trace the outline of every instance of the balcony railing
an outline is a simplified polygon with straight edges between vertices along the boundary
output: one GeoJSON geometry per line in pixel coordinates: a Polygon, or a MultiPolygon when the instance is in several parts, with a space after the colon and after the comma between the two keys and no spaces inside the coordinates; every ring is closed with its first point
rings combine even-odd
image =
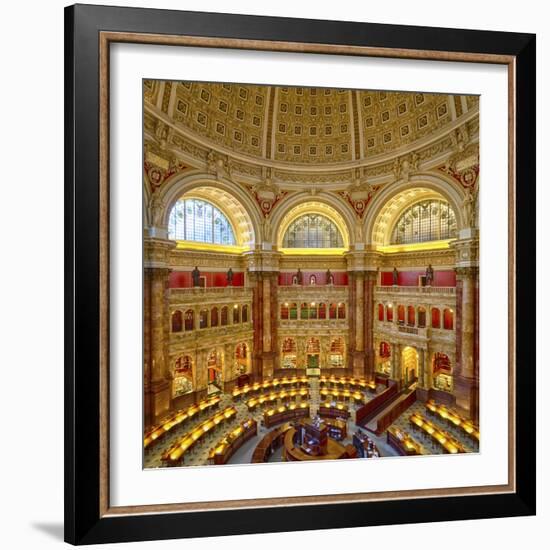
{"type": "Polygon", "coordinates": [[[427,286],[423,287],[411,286],[377,286],[375,290],[381,293],[404,294],[434,294],[455,295],[456,291],[455,287],[443,287],[427,286]]]}
{"type": "Polygon", "coordinates": [[[244,304],[249,304],[252,300],[252,290],[244,287],[192,287],[190,288],[184,288],[170,289],[170,300],[171,304],[185,304],[194,305],[207,304],[211,305],[220,304],[227,302],[232,302],[244,304]]]}

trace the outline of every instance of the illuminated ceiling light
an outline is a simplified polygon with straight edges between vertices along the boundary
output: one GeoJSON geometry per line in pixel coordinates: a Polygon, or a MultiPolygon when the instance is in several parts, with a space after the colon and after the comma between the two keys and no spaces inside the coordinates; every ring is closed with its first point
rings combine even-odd
{"type": "Polygon", "coordinates": [[[238,304],[235,304],[234,307],[235,309],[238,308],[238,304]]]}
{"type": "Polygon", "coordinates": [[[315,302],[311,302],[311,306],[315,306],[315,302]]]}
{"type": "Polygon", "coordinates": [[[289,305],[288,301],[287,303],[286,301],[284,305],[286,306],[284,307],[286,307],[290,306],[289,305]]]}

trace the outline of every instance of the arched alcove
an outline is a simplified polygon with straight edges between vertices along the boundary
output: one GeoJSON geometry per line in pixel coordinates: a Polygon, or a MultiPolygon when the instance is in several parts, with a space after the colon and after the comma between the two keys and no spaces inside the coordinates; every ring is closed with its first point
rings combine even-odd
{"type": "Polygon", "coordinates": [[[163,212],[159,217],[163,227],[167,228],[171,211],[177,201],[183,198],[194,198],[203,200],[212,204],[222,212],[229,219],[234,230],[237,246],[243,250],[251,250],[260,239],[262,222],[258,207],[247,193],[242,188],[229,181],[219,180],[213,180],[211,175],[195,174],[187,177],[176,177],[165,186],[157,200],[163,205],[163,212]]]}
{"type": "Polygon", "coordinates": [[[417,203],[431,199],[443,201],[449,204],[456,218],[457,231],[464,227],[462,208],[463,192],[456,183],[450,183],[439,176],[427,175],[413,176],[409,182],[389,186],[382,192],[376,196],[365,219],[365,236],[368,243],[378,248],[390,245],[392,231],[401,214],[409,207],[417,203]]]}

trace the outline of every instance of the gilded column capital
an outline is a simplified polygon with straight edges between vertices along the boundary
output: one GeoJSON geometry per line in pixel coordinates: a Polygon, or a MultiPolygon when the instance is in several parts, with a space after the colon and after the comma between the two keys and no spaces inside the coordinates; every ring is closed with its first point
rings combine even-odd
{"type": "Polygon", "coordinates": [[[455,261],[457,267],[467,267],[478,266],[479,256],[479,240],[476,236],[469,238],[465,238],[454,241],[451,245],[455,253],[455,261]]]}
{"type": "Polygon", "coordinates": [[[276,251],[266,251],[256,250],[242,254],[246,261],[249,273],[258,272],[278,272],[281,253],[276,251]]]}
{"type": "Polygon", "coordinates": [[[170,263],[170,254],[176,247],[176,242],[170,240],[154,238],[145,238],[143,244],[143,248],[144,266],[149,268],[164,267],[168,267],[170,263]]]}
{"type": "Polygon", "coordinates": [[[145,275],[151,277],[163,278],[168,277],[172,270],[171,268],[165,267],[157,267],[145,266],[144,271],[145,275]]]}
{"type": "Polygon", "coordinates": [[[455,267],[455,271],[457,279],[476,278],[479,273],[479,268],[476,266],[462,267],[455,267]]]}

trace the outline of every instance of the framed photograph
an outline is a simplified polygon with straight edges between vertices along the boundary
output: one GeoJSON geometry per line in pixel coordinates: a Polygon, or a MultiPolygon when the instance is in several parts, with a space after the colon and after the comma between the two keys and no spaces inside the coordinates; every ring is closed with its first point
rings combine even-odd
{"type": "Polygon", "coordinates": [[[66,462],[65,536],[68,543],[84,544],[527,515],[535,514],[535,371],[535,284],[535,35],[525,34],[81,5],[65,9],[66,71],[66,462]]]}

